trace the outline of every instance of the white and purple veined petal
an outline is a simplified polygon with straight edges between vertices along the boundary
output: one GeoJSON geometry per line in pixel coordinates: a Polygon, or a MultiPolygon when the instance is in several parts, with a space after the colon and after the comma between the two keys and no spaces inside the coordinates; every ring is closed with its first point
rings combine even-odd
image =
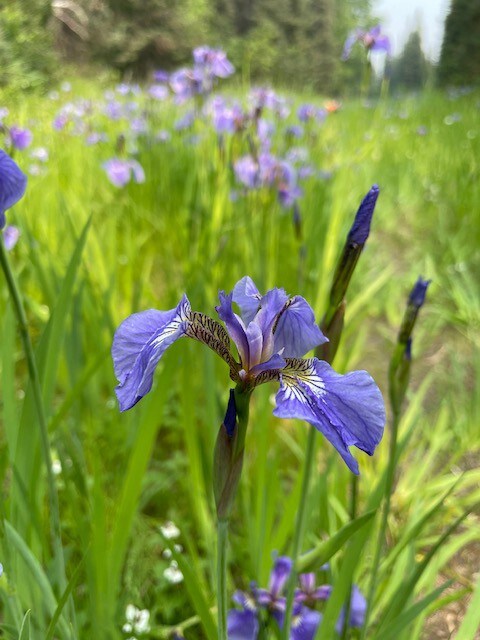
{"type": "Polygon", "coordinates": [[[282,352],[283,357],[288,358],[300,358],[313,348],[328,341],[316,323],[313,310],[304,298],[300,296],[295,296],[289,299],[284,308],[280,313],[274,331],[274,351],[277,353],[282,352]]]}
{"type": "Polygon", "coordinates": [[[13,159],[4,151],[0,149],[0,230],[5,226],[5,211],[13,206],[24,195],[27,182],[27,177],[20,169],[13,159]]]}
{"type": "Polygon", "coordinates": [[[385,410],[382,395],[375,382],[366,371],[356,371],[343,375],[336,373],[328,363],[313,358],[305,360],[287,360],[287,366],[280,374],[280,388],[276,396],[276,406],[273,414],[282,418],[297,418],[307,421],[320,431],[338,451],[351,471],[358,474],[358,464],[348,448],[353,445],[371,455],[380,441],[383,434],[385,422],[385,410]]]}
{"type": "Polygon", "coordinates": [[[188,299],[184,294],[177,308],[167,311],[159,311],[152,309],[131,315],[120,325],[115,334],[112,347],[112,355],[115,374],[120,383],[115,389],[121,411],[126,411],[132,407],[149,392],[152,386],[154,371],[160,359],[168,347],[181,337],[185,336],[191,309],[188,299]]]}

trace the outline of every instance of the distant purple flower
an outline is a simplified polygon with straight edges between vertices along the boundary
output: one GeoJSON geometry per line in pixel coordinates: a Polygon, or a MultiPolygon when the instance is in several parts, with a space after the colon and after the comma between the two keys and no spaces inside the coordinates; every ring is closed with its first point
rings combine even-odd
{"type": "Polygon", "coordinates": [[[202,76],[200,72],[196,70],[185,68],[175,71],[170,77],[170,86],[177,97],[178,101],[182,102],[198,94],[202,93],[202,76]]]}
{"type": "Polygon", "coordinates": [[[5,248],[8,252],[13,249],[17,243],[20,235],[20,230],[16,227],[11,225],[7,225],[3,230],[3,239],[5,248]]]}
{"type": "Polygon", "coordinates": [[[275,130],[275,125],[271,122],[263,118],[259,118],[257,121],[257,135],[261,144],[263,148],[268,148],[270,145],[270,137],[274,134],[275,130]]]}
{"type": "Polygon", "coordinates": [[[304,104],[299,107],[297,111],[297,115],[298,119],[302,122],[308,122],[314,120],[321,120],[325,118],[325,111],[314,106],[310,104],[304,104]]]}
{"type": "Polygon", "coordinates": [[[289,209],[294,204],[297,199],[303,195],[301,188],[297,185],[297,173],[293,166],[288,161],[282,161],[277,166],[277,183],[279,200],[282,206],[289,209]]]}
{"type": "Polygon", "coordinates": [[[145,134],[147,132],[148,128],[147,122],[143,116],[138,118],[133,118],[130,122],[130,128],[132,132],[137,135],[145,134]]]}
{"type": "Polygon", "coordinates": [[[195,115],[194,111],[189,111],[182,117],[175,122],[174,126],[175,130],[180,131],[190,128],[193,124],[195,120],[195,115]]]}
{"type": "Polygon", "coordinates": [[[142,166],[135,160],[124,160],[122,159],[114,158],[105,162],[103,166],[111,183],[115,186],[119,187],[123,187],[130,182],[131,179],[138,183],[143,183],[145,180],[145,176],[142,166]]]}
{"type": "Polygon", "coordinates": [[[424,304],[427,290],[428,287],[432,280],[424,280],[420,275],[412,290],[409,296],[409,303],[418,309],[424,304]]]}
{"type": "Polygon", "coordinates": [[[367,51],[382,51],[390,55],[391,51],[391,46],[389,38],[385,35],[381,33],[381,29],[380,25],[376,25],[376,26],[367,31],[360,29],[355,30],[354,32],[350,33],[345,42],[341,60],[347,60],[350,56],[353,47],[357,42],[361,42],[367,51]]]}
{"type": "Polygon", "coordinates": [[[244,277],[235,286],[231,293],[219,292],[220,305],[216,307],[220,319],[226,324],[227,332],[217,321],[192,311],[188,299],[184,294],[176,308],[166,311],[150,310],[130,316],[117,328],[112,347],[112,354],[116,376],[119,382],[116,391],[121,411],[128,410],[150,391],[156,366],[167,348],[183,335],[204,342],[218,354],[229,366],[231,379],[245,389],[254,389],[257,385],[273,380],[280,383],[273,414],[280,418],[305,420],[319,430],[333,444],[353,473],[358,473],[358,463],[348,449],[352,444],[371,455],[382,437],[385,420],[385,410],[381,393],[372,378],[364,371],[356,371],[343,375],[337,374],[327,363],[316,358],[304,359],[303,355],[318,345],[327,341],[315,321],[313,310],[301,296],[289,297],[283,289],[273,289],[262,295],[249,277],[244,277]],[[237,347],[239,363],[230,351],[230,338],[237,347]],[[240,316],[233,311],[233,302],[240,308],[240,316]]]}
{"type": "Polygon", "coordinates": [[[87,137],[85,141],[88,146],[96,145],[97,144],[101,142],[105,142],[108,141],[108,137],[105,133],[95,132],[91,132],[87,137]]]}
{"type": "Polygon", "coordinates": [[[155,70],[153,74],[153,78],[155,82],[164,83],[168,82],[170,75],[167,71],[163,70],[155,70]]]}
{"type": "Polygon", "coordinates": [[[369,235],[371,222],[376,203],[379,193],[379,186],[374,184],[362,201],[358,210],[353,224],[348,235],[348,242],[360,245],[365,243],[369,235]]]}
{"type": "Polygon", "coordinates": [[[64,81],[61,85],[61,90],[66,93],[71,91],[72,87],[70,82],[66,81],[64,81]]]}
{"type": "Polygon", "coordinates": [[[201,46],[194,49],[193,54],[194,61],[197,66],[203,69],[206,74],[219,78],[226,78],[233,74],[235,70],[233,66],[227,57],[224,51],[217,49],[212,49],[207,46],[201,46]]]}
{"type": "Polygon", "coordinates": [[[299,125],[291,125],[285,129],[285,133],[290,136],[294,138],[301,138],[304,132],[303,128],[299,125]]]}
{"type": "Polygon", "coordinates": [[[166,142],[170,140],[171,138],[171,134],[169,131],[165,130],[160,130],[162,131],[157,132],[155,136],[155,139],[160,142],[166,142]]]}
{"type": "Polygon", "coordinates": [[[123,109],[122,104],[115,100],[111,100],[105,105],[104,112],[111,120],[116,121],[121,119],[123,115],[123,109]]]}
{"type": "Polygon", "coordinates": [[[53,127],[56,131],[60,131],[64,129],[68,123],[69,119],[70,118],[66,115],[67,114],[61,113],[57,115],[53,121],[52,125],[53,127]]]}
{"type": "Polygon", "coordinates": [[[253,189],[259,186],[259,174],[258,165],[252,156],[248,155],[236,161],[234,165],[234,169],[237,180],[247,187],[253,189]]]}
{"type": "Polygon", "coordinates": [[[3,120],[7,117],[9,113],[9,109],[6,107],[0,107],[0,125],[3,124],[3,120]]]}
{"type": "MultiPolygon", "coordinates": [[[[351,594],[350,607],[348,626],[354,628],[361,628],[364,623],[367,606],[366,600],[359,588],[355,585],[353,585],[351,594]]],[[[343,607],[335,628],[337,633],[341,635],[345,622],[345,611],[343,607]]]]}
{"type": "Polygon", "coordinates": [[[27,182],[27,177],[20,169],[13,159],[4,151],[0,149],[0,229],[4,228],[6,222],[5,215],[5,211],[10,208],[24,195],[27,182]]]}
{"type": "Polygon", "coordinates": [[[14,148],[19,150],[23,150],[28,147],[32,143],[33,135],[30,130],[21,128],[16,126],[12,126],[9,130],[9,135],[11,143],[14,148]]]}
{"type": "Polygon", "coordinates": [[[168,96],[168,89],[165,85],[161,84],[154,84],[149,87],[148,92],[153,98],[160,101],[165,100],[168,96]]]}
{"type": "Polygon", "coordinates": [[[422,125],[418,127],[416,131],[418,135],[423,136],[427,135],[428,134],[428,130],[426,126],[422,125]]]}

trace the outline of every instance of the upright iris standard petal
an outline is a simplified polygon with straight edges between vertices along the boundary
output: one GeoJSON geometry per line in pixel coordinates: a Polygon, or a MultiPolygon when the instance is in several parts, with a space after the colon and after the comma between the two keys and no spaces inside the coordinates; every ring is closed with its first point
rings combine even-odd
{"type": "Polygon", "coordinates": [[[19,168],[12,158],[4,151],[0,149],[0,230],[5,226],[5,211],[10,208],[24,195],[27,182],[27,178],[19,168]]]}
{"type": "Polygon", "coordinates": [[[176,340],[186,334],[188,318],[191,312],[190,304],[185,294],[178,305],[174,310],[164,311],[150,310],[132,315],[125,320],[116,331],[112,347],[112,355],[115,373],[120,384],[115,388],[121,411],[129,409],[151,390],[153,379],[153,375],[156,367],[165,350],[176,340]]]}
{"type": "Polygon", "coordinates": [[[215,308],[220,318],[225,324],[229,334],[236,346],[241,359],[243,367],[248,367],[249,357],[249,344],[247,338],[245,326],[242,320],[233,312],[232,303],[232,293],[228,294],[220,290],[219,295],[220,305],[215,308]]]}
{"type": "Polygon", "coordinates": [[[317,346],[328,341],[321,331],[316,323],[314,313],[310,306],[302,296],[293,296],[288,302],[280,314],[274,332],[274,351],[278,353],[283,349],[282,353],[283,357],[296,358],[302,357],[306,353],[317,346]]]}
{"type": "Polygon", "coordinates": [[[280,595],[290,575],[293,564],[292,559],[286,556],[279,556],[276,560],[271,573],[269,588],[271,595],[275,598],[280,595]]]}
{"type": "Polygon", "coordinates": [[[385,421],[385,410],[381,392],[369,374],[364,371],[357,371],[342,375],[335,372],[327,363],[314,358],[305,360],[292,359],[287,361],[287,367],[279,374],[281,385],[277,394],[274,415],[283,418],[297,418],[305,420],[320,430],[338,451],[352,472],[358,474],[358,463],[348,449],[353,445],[371,455],[382,437],[385,421]]]}
{"type": "Polygon", "coordinates": [[[262,297],[258,289],[253,281],[249,276],[245,276],[234,286],[232,299],[238,306],[240,310],[242,320],[247,325],[252,321],[259,309],[260,301],[262,297]]]}

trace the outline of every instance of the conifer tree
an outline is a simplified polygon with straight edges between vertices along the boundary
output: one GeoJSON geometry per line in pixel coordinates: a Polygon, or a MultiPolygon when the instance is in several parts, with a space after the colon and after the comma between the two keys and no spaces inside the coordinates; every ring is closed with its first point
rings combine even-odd
{"type": "Polygon", "coordinates": [[[450,84],[454,85],[471,84],[478,81],[480,74],[480,0],[452,0],[450,11],[446,19],[444,36],[438,70],[438,79],[441,84],[450,84]]]}

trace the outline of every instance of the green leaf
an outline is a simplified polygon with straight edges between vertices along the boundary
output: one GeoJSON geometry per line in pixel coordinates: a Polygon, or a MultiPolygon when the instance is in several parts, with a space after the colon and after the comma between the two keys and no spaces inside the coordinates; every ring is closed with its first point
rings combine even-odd
{"type": "Polygon", "coordinates": [[[27,610],[23,619],[18,638],[18,640],[29,640],[30,638],[30,610],[27,610]]]}
{"type": "Polygon", "coordinates": [[[376,510],[371,510],[345,525],[329,539],[321,542],[310,551],[302,555],[298,561],[297,571],[302,572],[313,571],[325,563],[359,530],[372,520],[376,513],[376,510]]]}
{"type": "Polygon", "coordinates": [[[437,599],[440,594],[454,582],[453,580],[448,580],[429,594],[404,611],[388,625],[388,629],[377,636],[377,640],[396,640],[402,631],[433,602],[437,599]]]}
{"type": "Polygon", "coordinates": [[[474,593],[464,618],[456,636],[456,640],[475,640],[477,632],[480,627],[480,576],[479,578],[474,593]]]}

